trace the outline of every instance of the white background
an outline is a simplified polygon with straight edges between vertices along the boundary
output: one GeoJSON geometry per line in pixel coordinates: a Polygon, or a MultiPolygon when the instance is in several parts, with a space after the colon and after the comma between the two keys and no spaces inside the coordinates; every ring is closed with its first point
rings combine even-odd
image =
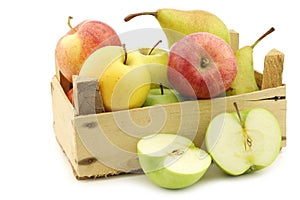
{"type": "Polygon", "coordinates": [[[180,199],[184,198],[203,199],[251,199],[276,198],[299,197],[299,159],[299,132],[297,128],[299,107],[296,96],[299,90],[299,75],[296,71],[299,67],[299,13],[295,1],[259,0],[240,1],[224,0],[209,1],[177,0],[168,1],[164,0],[116,0],[102,1],[98,0],[70,1],[38,1],[31,0],[23,1],[12,0],[0,2],[0,19],[1,23],[0,40],[1,76],[0,80],[1,94],[0,168],[1,195],[8,199],[92,199],[114,198],[147,199],[180,199]],[[119,33],[139,28],[159,28],[157,21],[152,16],[144,16],[125,23],[122,19],[129,13],[144,11],[152,11],[165,7],[184,9],[201,9],[209,11],[220,17],[227,25],[240,33],[240,42],[241,46],[252,43],[272,25],[277,30],[259,44],[254,51],[255,68],[261,71],[263,64],[263,56],[274,47],[285,53],[284,81],[287,85],[287,131],[288,143],[274,163],[269,167],[257,173],[238,177],[230,177],[225,175],[215,167],[210,168],[206,175],[196,184],[186,189],[174,191],[163,189],[154,185],[143,175],[118,176],[110,178],[85,181],[78,181],[74,178],[69,163],[56,142],[52,126],[52,109],[50,89],[50,81],[55,72],[54,61],[54,51],[58,39],[68,31],[67,18],[70,15],[74,17],[72,24],[76,24],[86,19],[98,19],[110,25],[119,33]]]}

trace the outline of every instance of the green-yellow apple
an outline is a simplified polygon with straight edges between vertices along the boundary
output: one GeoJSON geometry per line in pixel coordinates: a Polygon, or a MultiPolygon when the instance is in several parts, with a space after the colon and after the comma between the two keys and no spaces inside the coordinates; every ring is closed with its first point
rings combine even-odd
{"type": "Polygon", "coordinates": [[[160,133],[141,138],[137,144],[137,150],[140,164],[147,177],[156,184],[164,188],[173,189],[178,189],[187,187],[192,185],[198,181],[204,175],[211,163],[211,157],[203,150],[195,146],[191,140],[183,136],[172,134],[166,134],[160,133]]]}
{"type": "Polygon", "coordinates": [[[270,165],[276,158],[280,151],[281,145],[281,130],[278,122],[275,116],[268,110],[261,108],[254,108],[249,110],[239,111],[236,104],[235,105],[237,112],[220,114],[213,118],[207,129],[205,140],[207,150],[217,165],[225,172],[231,175],[240,175],[249,172],[259,170],[270,165]]]}
{"type": "Polygon", "coordinates": [[[144,103],[143,106],[150,106],[159,104],[163,104],[174,103],[180,101],[180,97],[177,91],[173,89],[168,89],[163,87],[161,83],[160,85],[160,88],[154,88],[150,89],[150,90],[144,103]]]}
{"type": "Polygon", "coordinates": [[[68,81],[72,82],[72,75],[78,75],[83,63],[88,56],[94,51],[99,48],[110,45],[111,46],[121,46],[120,40],[113,28],[106,24],[100,21],[94,20],[86,20],[82,22],[73,28],[70,24],[71,17],[69,17],[68,23],[70,30],[58,41],[55,52],[56,65],[57,65],[61,72],[66,78],[68,81]]]}
{"type": "Polygon", "coordinates": [[[162,84],[163,86],[170,87],[170,84],[168,80],[167,73],[168,55],[168,51],[163,49],[157,48],[155,47],[162,41],[160,40],[154,47],[150,48],[139,48],[139,51],[141,54],[140,58],[142,62],[146,64],[151,76],[151,82],[152,80],[151,88],[155,88],[159,87],[159,84],[162,84]]]}
{"type": "MultiPolygon", "coordinates": [[[[141,54],[138,51],[134,50],[128,52],[123,48],[124,50],[122,54],[109,65],[99,78],[99,88],[103,101],[104,107],[106,111],[114,111],[135,108],[141,107],[146,99],[148,93],[150,89],[151,77],[148,70],[140,60],[139,58],[141,54]]],[[[116,51],[120,52],[119,50],[116,51]]]]}
{"type": "Polygon", "coordinates": [[[204,32],[198,32],[196,33],[190,34],[184,37],[173,45],[170,50],[168,64],[168,74],[169,80],[175,89],[185,96],[201,98],[211,98],[219,95],[225,92],[229,88],[237,73],[237,63],[232,48],[222,39],[210,33],[204,32]]]}

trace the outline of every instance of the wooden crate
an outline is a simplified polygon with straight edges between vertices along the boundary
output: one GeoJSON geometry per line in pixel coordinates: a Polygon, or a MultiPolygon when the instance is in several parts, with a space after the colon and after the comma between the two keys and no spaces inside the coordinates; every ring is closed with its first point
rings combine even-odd
{"type": "MultiPolygon", "coordinates": [[[[56,75],[52,78],[51,87],[53,107],[53,125],[55,134],[58,142],[68,158],[77,179],[82,179],[102,177],[126,173],[136,173],[141,172],[136,151],[136,144],[139,138],[148,134],[157,132],[172,133],[177,133],[183,135],[192,139],[197,146],[201,146],[203,142],[206,129],[211,119],[218,114],[225,111],[230,112],[234,112],[233,102],[237,102],[240,110],[248,109],[258,107],[269,109],[277,118],[280,124],[282,133],[282,147],[286,146],[286,87],[282,82],[282,74],[284,54],[273,48],[265,57],[264,70],[263,74],[256,71],[256,80],[261,90],[246,94],[216,98],[209,100],[188,101],[164,105],[140,108],[123,111],[98,113],[93,112],[80,114],[80,105],[75,103],[75,107],[71,104],[66,95],[66,92],[72,85],[64,78],[56,66],[56,75]]],[[[238,49],[238,33],[231,31],[233,50],[238,49]]],[[[79,87],[78,82],[75,85],[79,87]]]]}

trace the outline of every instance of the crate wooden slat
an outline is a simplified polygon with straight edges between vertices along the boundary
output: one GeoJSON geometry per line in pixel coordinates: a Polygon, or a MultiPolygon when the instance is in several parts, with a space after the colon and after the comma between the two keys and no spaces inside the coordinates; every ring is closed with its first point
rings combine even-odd
{"type": "MultiPolygon", "coordinates": [[[[115,112],[92,113],[84,115],[78,115],[78,110],[74,108],[64,93],[72,86],[62,76],[58,70],[56,74],[52,79],[51,86],[53,109],[53,125],[55,134],[58,142],[68,158],[77,179],[83,179],[99,177],[103,177],[125,173],[136,173],[140,172],[140,168],[136,152],[136,144],[139,138],[148,134],[159,132],[172,133],[177,133],[183,135],[192,139],[197,146],[201,146],[203,142],[207,125],[213,117],[222,112],[234,112],[233,102],[237,102],[240,110],[249,109],[257,107],[265,108],[271,111],[279,121],[282,133],[282,147],[286,146],[286,86],[279,81],[276,86],[265,86],[264,76],[268,76],[270,70],[266,70],[263,74],[256,72],[256,81],[261,89],[262,85],[265,89],[250,93],[226,97],[221,97],[210,100],[189,101],[158,106],[147,107],[115,112]]],[[[271,55],[266,55],[265,66],[273,68],[274,66],[268,61],[270,58],[276,60],[277,65],[283,65],[283,58],[281,52],[276,51],[277,57],[273,58],[274,50],[271,55]],[[278,60],[278,54],[282,59],[278,60]]],[[[238,33],[231,37],[238,40],[238,33]]],[[[233,43],[238,46],[238,41],[233,43]]]]}

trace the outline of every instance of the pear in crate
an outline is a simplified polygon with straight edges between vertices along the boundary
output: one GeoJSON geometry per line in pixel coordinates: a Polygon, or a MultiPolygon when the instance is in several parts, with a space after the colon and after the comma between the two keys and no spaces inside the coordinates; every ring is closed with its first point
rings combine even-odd
{"type": "Polygon", "coordinates": [[[273,27],[270,29],[258,39],[255,43],[250,46],[246,46],[240,49],[235,52],[235,57],[237,61],[238,65],[238,72],[232,84],[226,93],[228,96],[252,92],[256,91],[259,89],[256,82],[254,69],[253,62],[253,50],[256,45],[265,37],[275,30],[273,27]]]}
{"type": "Polygon", "coordinates": [[[123,20],[128,21],[137,16],[144,15],[151,15],[155,17],[158,21],[163,29],[168,39],[169,47],[174,43],[186,35],[197,32],[208,32],[217,36],[221,38],[230,44],[230,35],[228,30],[226,26],[222,20],[214,14],[206,11],[200,10],[187,10],[189,11],[165,8],[156,10],[155,12],[144,12],[132,14],[129,15],[123,20]]]}

